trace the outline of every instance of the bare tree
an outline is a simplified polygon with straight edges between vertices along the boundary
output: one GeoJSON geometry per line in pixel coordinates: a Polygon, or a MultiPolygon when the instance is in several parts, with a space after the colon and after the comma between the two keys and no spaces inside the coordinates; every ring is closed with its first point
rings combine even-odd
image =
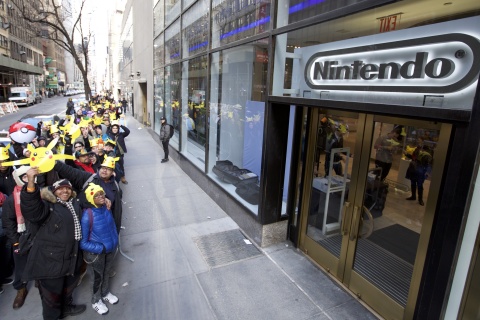
{"type": "Polygon", "coordinates": [[[85,31],[82,22],[86,0],[82,0],[78,8],[78,12],[74,13],[72,7],[64,6],[60,0],[42,1],[21,0],[16,2],[22,18],[37,27],[37,36],[43,38],[51,40],[71,54],[75,62],[83,77],[85,94],[88,100],[91,95],[91,88],[88,80],[89,62],[89,45],[92,35],[90,31],[85,31]]]}

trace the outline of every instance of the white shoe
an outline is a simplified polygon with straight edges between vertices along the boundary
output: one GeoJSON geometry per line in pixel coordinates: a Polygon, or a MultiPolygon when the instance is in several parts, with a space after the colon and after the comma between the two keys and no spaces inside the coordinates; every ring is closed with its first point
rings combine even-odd
{"type": "Polygon", "coordinates": [[[102,298],[104,302],[105,301],[108,302],[113,305],[117,303],[118,303],[119,300],[118,297],[117,297],[109,292],[106,296],[102,298]]]}
{"type": "Polygon", "coordinates": [[[108,310],[107,306],[103,303],[102,299],[101,299],[94,304],[92,304],[92,308],[98,313],[101,315],[107,314],[109,310],[108,310]]]}

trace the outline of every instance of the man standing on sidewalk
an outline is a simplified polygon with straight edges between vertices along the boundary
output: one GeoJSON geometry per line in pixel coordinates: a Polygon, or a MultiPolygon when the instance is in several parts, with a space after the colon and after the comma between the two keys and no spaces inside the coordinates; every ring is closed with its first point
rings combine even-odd
{"type": "Polygon", "coordinates": [[[171,132],[170,131],[172,130],[171,126],[167,124],[166,119],[163,115],[161,118],[160,139],[161,140],[165,155],[163,159],[160,161],[163,163],[168,161],[169,151],[169,141],[171,136],[171,132]]]}

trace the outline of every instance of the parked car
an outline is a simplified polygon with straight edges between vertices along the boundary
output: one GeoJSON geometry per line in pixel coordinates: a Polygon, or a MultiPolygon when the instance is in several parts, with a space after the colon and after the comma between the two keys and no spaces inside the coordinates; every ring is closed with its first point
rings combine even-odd
{"type": "Polygon", "coordinates": [[[43,101],[42,95],[38,93],[34,93],[34,102],[35,104],[40,103],[43,101]]]}

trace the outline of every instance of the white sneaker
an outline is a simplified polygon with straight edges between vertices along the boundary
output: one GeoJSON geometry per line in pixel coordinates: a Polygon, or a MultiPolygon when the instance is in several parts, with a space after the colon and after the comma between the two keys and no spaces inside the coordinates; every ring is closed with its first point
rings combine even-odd
{"type": "Polygon", "coordinates": [[[92,304],[92,308],[98,313],[101,315],[107,314],[109,310],[108,310],[107,306],[103,303],[102,299],[101,299],[94,304],[92,304]]]}
{"type": "Polygon", "coordinates": [[[108,302],[113,305],[117,303],[118,303],[119,300],[118,297],[117,297],[109,292],[106,296],[102,298],[104,302],[105,301],[108,302]]]}

